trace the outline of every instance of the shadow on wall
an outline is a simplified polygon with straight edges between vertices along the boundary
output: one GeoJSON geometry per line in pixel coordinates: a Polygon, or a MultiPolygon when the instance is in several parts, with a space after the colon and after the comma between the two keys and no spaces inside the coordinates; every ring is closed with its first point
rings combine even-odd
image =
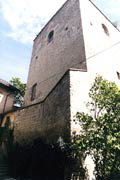
{"type": "MultiPolygon", "coordinates": [[[[0,166],[2,161],[7,159],[8,165],[8,173],[10,177],[14,177],[18,180],[85,180],[89,179],[87,172],[83,167],[84,160],[83,157],[84,154],[81,154],[76,151],[75,147],[73,148],[72,144],[63,144],[61,147],[60,144],[55,144],[49,145],[44,143],[41,139],[37,139],[32,143],[28,145],[24,145],[14,144],[13,131],[14,130],[9,129],[9,124],[8,122],[5,126],[0,128],[0,166]]],[[[118,174],[117,176],[112,178],[112,180],[116,180],[120,179],[118,174]]],[[[97,179],[100,180],[104,180],[104,177],[103,179],[99,178],[97,179]]],[[[110,179],[108,180],[111,180],[111,176],[110,179]]]]}
{"type": "Polygon", "coordinates": [[[48,145],[39,139],[36,139],[33,144],[29,145],[20,146],[16,144],[9,153],[9,164],[11,175],[11,176],[16,178],[20,177],[21,180],[25,179],[25,180],[29,178],[31,180],[71,180],[72,175],[73,176],[73,180],[77,178],[74,178],[79,176],[78,180],[85,179],[85,171],[80,163],[78,167],[76,165],[76,161],[71,155],[71,150],[67,144],[64,148],[61,148],[57,145],[48,145]],[[77,170],[74,174],[75,169],[77,169],[77,170]]]}
{"type": "Polygon", "coordinates": [[[82,165],[81,157],[78,158],[72,149],[71,144],[66,144],[60,145],[60,143],[53,145],[55,144],[49,145],[44,143],[43,140],[39,139],[34,140],[34,142],[28,145],[29,144],[25,145],[14,144],[14,136],[13,138],[14,129],[10,129],[9,127],[9,123],[10,122],[6,123],[5,127],[0,127],[0,152],[4,152],[0,154],[0,158],[2,154],[2,159],[7,159],[8,165],[8,172],[10,177],[13,177],[20,180],[56,180],[79,180],[86,179],[85,177],[85,173],[86,173],[82,165]]]}

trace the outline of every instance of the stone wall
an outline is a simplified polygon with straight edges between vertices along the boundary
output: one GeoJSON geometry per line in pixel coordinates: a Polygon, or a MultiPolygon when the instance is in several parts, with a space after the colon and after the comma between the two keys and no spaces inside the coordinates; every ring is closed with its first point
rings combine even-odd
{"type": "Polygon", "coordinates": [[[22,109],[15,112],[14,131],[14,143],[18,143],[22,144],[31,142],[38,137],[43,139],[45,142],[50,143],[55,143],[61,138],[65,140],[65,141],[69,141],[70,133],[70,95],[69,88],[70,90],[69,77],[69,72],[67,72],[50,93],[44,100],[44,101],[34,105],[26,107],[22,109]]]}

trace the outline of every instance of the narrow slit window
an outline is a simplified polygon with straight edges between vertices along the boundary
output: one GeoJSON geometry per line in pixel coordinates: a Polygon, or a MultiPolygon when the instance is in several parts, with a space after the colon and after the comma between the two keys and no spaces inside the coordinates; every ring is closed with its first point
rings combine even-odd
{"type": "Polygon", "coordinates": [[[6,128],[10,127],[10,116],[7,116],[5,124],[5,127],[8,127],[6,128]]]}
{"type": "Polygon", "coordinates": [[[53,39],[54,33],[53,29],[48,35],[48,43],[50,43],[53,39]]]}
{"type": "Polygon", "coordinates": [[[120,74],[117,70],[117,76],[120,81],[120,74]]]}
{"type": "Polygon", "coordinates": [[[32,86],[31,95],[31,101],[33,101],[35,99],[36,95],[36,90],[37,84],[35,84],[32,86]]]}
{"type": "Polygon", "coordinates": [[[102,23],[102,27],[106,35],[109,36],[110,35],[109,32],[108,28],[103,24],[102,23]]]}

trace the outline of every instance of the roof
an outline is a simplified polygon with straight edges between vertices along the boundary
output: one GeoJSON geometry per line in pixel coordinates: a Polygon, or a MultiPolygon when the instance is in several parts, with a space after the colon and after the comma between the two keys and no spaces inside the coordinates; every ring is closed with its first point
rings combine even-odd
{"type": "Polygon", "coordinates": [[[0,87],[5,87],[3,88],[9,89],[9,90],[14,92],[15,91],[20,91],[18,89],[11,84],[4,80],[0,79],[0,87]]]}

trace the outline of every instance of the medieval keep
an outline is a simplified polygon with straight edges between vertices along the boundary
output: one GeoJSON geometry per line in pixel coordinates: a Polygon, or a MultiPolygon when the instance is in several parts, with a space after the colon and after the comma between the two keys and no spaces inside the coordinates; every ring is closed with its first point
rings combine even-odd
{"type": "Polygon", "coordinates": [[[119,51],[120,45],[120,33],[100,10],[89,0],[68,0],[58,11],[45,26],[37,36],[34,41],[32,54],[28,77],[27,86],[25,97],[25,107],[15,113],[14,131],[15,141],[21,142],[21,141],[29,138],[30,141],[39,136],[49,143],[50,142],[57,142],[60,136],[65,140],[69,139],[73,132],[79,131],[73,121],[73,117],[77,111],[86,111],[86,107],[85,105],[88,100],[88,94],[91,84],[94,80],[97,74],[101,75],[108,80],[116,82],[119,87],[120,83],[118,76],[120,72],[120,55],[119,51]]]}
{"type": "Polygon", "coordinates": [[[99,74],[111,81],[115,81],[119,86],[120,82],[118,76],[120,69],[120,62],[119,45],[120,33],[100,10],[89,0],[68,0],[46,25],[37,36],[34,41],[32,54],[27,84],[27,88],[25,96],[25,109],[19,112],[20,114],[15,120],[16,129],[15,133],[17,139],[17,133],[18,129],[21,134],[27,137],[29,133],[33,137],[32,133],[43,137],[49,141],[56,141],[61,136],[65,137],[72,134],[73,131],[77,131],[76,126],[72,120],[76,112],[86,110],[85,104],[88,100],[88,92],[92,82],[93,82],[96,75],[99,74]],[[28,128],[24,129],[25,123],[28,128]]]}

